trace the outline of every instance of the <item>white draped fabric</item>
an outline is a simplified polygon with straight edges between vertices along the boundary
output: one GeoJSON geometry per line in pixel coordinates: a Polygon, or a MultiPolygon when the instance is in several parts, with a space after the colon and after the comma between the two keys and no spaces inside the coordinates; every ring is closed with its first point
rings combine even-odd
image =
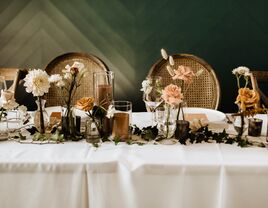
{"type": "Polygon", "coordinates": [[[241,148],[234,145],[216,144],[198,144],[186,146],[182,145],[134,145],[106,143],[96,149],[84,141],[78,142],[67,142],[63,144],[47,144],[43,145],[31,144],[22,144],[12,141],[5,141],[0,143],[0,208],[57,208],[61,207],[68,208],[108,208],[196,208],[245,208],[249,207],[264,208],[268,207],[267,195],[268,191],[268,149],[254,147],[248,148],[241,148]]]}

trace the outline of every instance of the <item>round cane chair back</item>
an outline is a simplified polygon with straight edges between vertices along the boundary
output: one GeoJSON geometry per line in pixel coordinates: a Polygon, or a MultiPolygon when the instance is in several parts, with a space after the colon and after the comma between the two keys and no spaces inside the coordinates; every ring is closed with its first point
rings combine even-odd
{"type": "MultiPolygon", "coordinates": [[[[57,57],[50,62],[44,70],[50,75],[55,74],[62,74],[62,70],[66,68],[65,67],[68,63],[71,67],[75,61],[85,64],[84,65],[87,71],[86,76],[82,79],[81,84],[77,89],[77,90],[72,102],[73,106],[77,100],[83,97],[93,96],[93,73],[100,72],[109,71],[108,67],[105,64],[102,60],[95,56],[90,54],[80,53],[67,53],[57,57]]],[[[46,98],[47,100],[47,106],[60,106],[65,105],[62,98],[63,94],[60,89],[55,86],[51,86],[48,93],[46,98]]]]}
{"type": "MultiPolygon", "coordinates": [[[[192,68],[193,72],[195,73],[201,69],[204,71],[199,77],[194,77],[193,81],[190,85],[184,84],[183,89],[187,89],[187,93],[184,93],[184,97],[188,107],[199,107],[213,109],[217,109],[219,105],[220,99],[220,87],[219,82],[215,73],[211,66],[203,60],[193,55],[187,54],[177,54],[172,56],[174,60],[174,68],[177,69],[179,65],[183,65],[192,68]]],[[[147,76],[161,76],[162,78],[164,87],[172,83],[181,86],[182,82],[179,80],[173,80],[171,76],[168,72],[166,68],[169,63],[164,59],[160,59],[152,66],[147,76]]]]}

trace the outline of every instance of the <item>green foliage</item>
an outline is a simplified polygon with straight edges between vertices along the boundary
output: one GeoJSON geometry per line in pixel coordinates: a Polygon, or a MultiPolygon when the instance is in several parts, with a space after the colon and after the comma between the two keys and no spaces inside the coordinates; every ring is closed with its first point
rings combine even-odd
{"type": "MultiPolygon", "coordinates": [[[[187,141],[188,142],[192,144],[197,143],[208,142],[212,142],[228,144],[232,144],[236,143],[238,146],[243,147],[248,147],[253,145],[253,143],[249,141],[248,141],[247,137],[235,136],[228,135],[225,129],[221,132],[213,132],[207,128],[209,127],[207,126],[204,127],[201,127],[201,128],[194,132],[188,132],[188,134],[185,138],[181,138],[179,139],[179,143],[186,145],[187,141]]],[[[153,127],[151,126],[140,129],[136,126],[134,126],[133,129],[133,134],[136,135],[140,136],[147,141],[153,140],[156,139],[158,132],[156,126],[153,127]]],[[[263,144],[259,144],[260,147],[264,147],[266,146],[262,143],[263,144]]]]}
{"type": "Polygon", "coordinates": [[[135,124],[133,127],[133,134],[135,135],[142,136],[140,137],[147,141],[154,140],[158,135],[158,131],[157,126],[152,126],[144,127],[141,129],[139,129],[135,124]]]}

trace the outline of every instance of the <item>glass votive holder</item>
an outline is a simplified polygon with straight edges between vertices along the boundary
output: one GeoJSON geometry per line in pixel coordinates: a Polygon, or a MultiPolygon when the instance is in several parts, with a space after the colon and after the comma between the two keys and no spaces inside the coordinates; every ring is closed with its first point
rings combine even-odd
{"type": "Polygon", "coordinates": [[[113,116],[113,117],[112,138],[121,141],[126,141],[130,139],[131,137],[131,121],[132,107],[132,103],[129,101],[113,101],[113,105],[115,109],[115,112],[113,116]]]}
{"type": "Polygon", "coordinates": [[[96,125],[91,118],[87,120],[86,119],[85,130],[85,138],[88,143],[98,143],[100,140],[100,136],[96,125]]]}
{"type": "Polygon", "coordinates": [[[249,136],[253,136],[257,137],[261,135],[262,126],[263,120],[261,119],[255,118],[251,118],[249,119],[248,120],[248,134],[249,136]]]}
{"type": "Polygon", "coordinates": [[[8,122],[8,121],[6,117],[2,117],[0,121],[0,141],[5,140],[7,140],[9,137],[8,122]]]}
{"type": "Polygon", "coordinates": [[[189,121],[183,120],[177,120],[176,123],[175,138],[179,140],[182,139],[186,139],[187,136],[190,129],[189,127],[190,125],[189,121]]]}

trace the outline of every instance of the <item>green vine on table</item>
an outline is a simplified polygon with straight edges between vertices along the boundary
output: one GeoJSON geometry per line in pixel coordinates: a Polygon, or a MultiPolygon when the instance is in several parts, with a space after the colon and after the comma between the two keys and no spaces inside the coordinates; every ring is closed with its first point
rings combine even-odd
{"type": "MultiPolygon", "coordinates": [[[[246,147],[253,146],[253,143],[248,140],[247,137],[236,136],[228,134],[225,129],[221,132],[214,132],[208,129],[208,126],[200,127],[197,131],[193,132],[188,132],[188,135],[184,138],[179,139],[178,142],[184,145],[188,142],[192,144],[197,143],[207,142],[211,142],[215,141],[217,143],[232,144],[236,143],[238,146],[242,147],[246,147]]],[[[139,136],[145,140],[147,141],[154,140],[155,140],[158,134],[158,130],[157,130],[156,126],[150,126],[140,129],[136,126],[132,127],[134,128],[133,134],[139,136]]],[[[260,143],[258,147],[265,147],[264,143],[260,143]]]]}
{"type": "Polygon", "coordinates": [[[143,139],[147,141],[155,140],[158,135],[158,131],[157,126],[153,126],[143,127],[142,129],[138,128],[135,124],[132,128],[133,135],[135,135],[139,136],[143,139]]]}
{"type": "MultiPolygon", "coordinates": [[[[65,141],[64,134],[60,131],[56,127],[52,129],[49,133],[41,133],[33,126],[30,128],[26,129],[33,137],[33,141],[53,141],[59,143],[60,143],[65,141]]],[[[23,140],[21,136],[20,135],[20,139],[23,140]]]]}

